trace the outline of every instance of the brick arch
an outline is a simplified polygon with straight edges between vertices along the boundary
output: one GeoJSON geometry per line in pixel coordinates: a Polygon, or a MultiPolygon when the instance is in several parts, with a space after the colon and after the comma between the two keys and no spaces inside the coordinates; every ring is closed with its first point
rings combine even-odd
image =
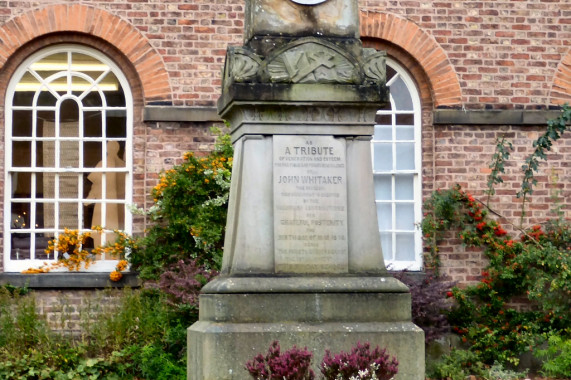
{"type": "Polygon", "coordinates": [[[428,78],[433,98],[434,106],[460,106],[462,102],[462,91],[455,71],[449,61],[445,52],[437,43],[432,36],[425,32],[414,23],[394,15],[386,13],[369,11],[360,11],[360,33],[362,37],[380,39],[390,42],[410,54],[420,65],[428,78]]]}
{"type": "Polygon", "coordinates": [[[571,103],[571,49],[559,64],[556,72],[554,78],[550,94],[551,102],[554,104],[558,104],[571,103]]]}
{"type": "Polygon", "coordinates": [[[85,34],[98,37],[108,42],[117,48],[131,63],[137,72],[142,85],[145,103],[156,101],[171,101],[171,93],[169,77],[161,57],[142,34],[128,22],[103,10],[80,4],[60,4],[45,7],[41,9],[27,12],[12,19],[0,27],[0,67],[3,67],[10,57],[22,46],[36,38],[62,32],[72,32],[85,34]]]}

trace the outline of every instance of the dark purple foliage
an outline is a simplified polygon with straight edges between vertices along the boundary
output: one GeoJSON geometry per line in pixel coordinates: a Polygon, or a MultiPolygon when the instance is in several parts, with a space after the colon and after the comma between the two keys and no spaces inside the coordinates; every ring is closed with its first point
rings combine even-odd
{"type": "Polygon", "coordinates": [[[301,350],[293,346],[293,348],[283,353],[280,353],[280,347],[278,341],[274,341],[271,345],[266,356],[259,354],[252,360],[246,363],[246,368],[251,376],[257,380],[313,380],[315,376],[314,372],[310,369],[311,361],[313,354],[305,348],[301,350]]]}
{"type": "Polygon", "coordinates": [[[173,305],[179,305],[184,304],[198,307],[198,298],[200,289],[214,277],[219,273],[212,270],[207,270],[202,266],[198,264],[196,260],[189,259],[185,261],[181,260],[176,264],[171,266],[161,275],[157,286],[168,296],[168,302],[173,305]]]}
{"type": "Polygon", "coordinates": [[[351,352],[349,353],[342,352],[332,357],[331,352],[327,350],[320,367],[321,372],[327,380],[335,380],[340,378],[347,379],[354,377],[362,379],[371,379],[373,372],[379,380],[387,380],[392,378],[398,371],[398,362],[395,357],[390,358],[385,349],[380,350],[378,346],[371,352],[369,343],[360,344],[359,341],[356,346],[352,347],[351,352]]]}
{"type": "Polygon", "coordinates": [[[424,330],[425,334],[425,341],[429,342],[442,336],[450,331],[450,326],[446,314],[453,304],[447,298],[447,294],[456,283],[445,278],[436,276],[428,271],[423,277],[414,275],[406,271],[393,273],[393,276],[407,285],[410,289],[412,301],[412,319],[415,324],[424,330]]]}

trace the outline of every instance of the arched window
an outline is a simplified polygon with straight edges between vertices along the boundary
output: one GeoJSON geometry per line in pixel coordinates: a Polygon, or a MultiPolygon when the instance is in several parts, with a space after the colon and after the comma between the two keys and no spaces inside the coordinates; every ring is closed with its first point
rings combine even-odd
{"type": "Polygon", "coordinates": [[[390,104],[378,111],[372,146],[375,193],[381,243],[386,264],[389,269],[398,270],[402,269],[417,270],[422,269],[422,243],[421,234],[416,225],[421,219],[421,119],[420,98],[414,82],[406,70],[390,57],[387,61],[387,84],[390,89],[390,104]]]}
{"type": "MultiPolygon", "coordinates": [[[[63,232],[65,228],[85,232],[95,225],[103,226],[107,232],[93,237],[84,249],[88,249],[114,239],[113,228],[131,232],[131,219],[126,207],[132,200],[131,184],[132,96],[126,79],[119,68],[108,58],[99,52],[89,48],[73,45],[59,45],[42,50],[28,58],[17,70],[9,83],[6,99],[5,183],[4,224],[4,267],[6,272],[21,271],[56,259],[61,252],[49,255],[45,251],[49,241],[63,232]]],[[[108,271],[113,269],[116,263],[114,258],[102,256],[90,267],[90,271],[108,271]]]]}

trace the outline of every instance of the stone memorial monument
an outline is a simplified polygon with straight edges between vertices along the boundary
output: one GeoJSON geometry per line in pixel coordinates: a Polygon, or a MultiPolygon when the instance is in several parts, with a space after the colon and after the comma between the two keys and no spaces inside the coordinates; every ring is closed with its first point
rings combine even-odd
{"type": "Polygon", "coordinates": [[[221,275],[205,286],[200,294],[200,320],[188,329],[188,378],[194,380],[249,379],[244,364],[258,353],[265,353],[271,342],[278,339],[283,349],[306,346],[314,352],[314,366],[316,371],[326,348],[333,352],[348,351],[358,342],[367,342],[387,349],[400,363],[397,379],[424,379],[424,334],[411,320],[410,294],[407,287],[386,273],[380,243],[374,197],[370,143],[376,112],[389,99],[385,82],[385,53],[362,47],[359,37],[357,0],[246,0],[245,46],[228,48],[219,108],[220,115],[230,122],[235,151],[228,218],[221,275]]]}

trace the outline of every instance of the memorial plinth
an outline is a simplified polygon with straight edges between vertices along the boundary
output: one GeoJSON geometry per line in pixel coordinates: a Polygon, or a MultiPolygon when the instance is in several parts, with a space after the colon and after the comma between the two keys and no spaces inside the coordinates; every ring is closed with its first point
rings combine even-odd
{"type": "Polygon", "coordinates": [[[359,341],[386,348],[400,363],[397,379],[424,379],[424,333],[411,322],[409,293],[407,287],[386,273],[380,245],[372,175],[370,142],[377,110],[389,101],[385,81],[384,53],[362,48],[358,36],[357,9],[355,0],[328,0],[316,5],[297,4],[313,0],[251,0],[246,5],[246,42],[244,46],[228,48],[219,112],[230,124],[235,150],[228,218],[221,275],[203,288],[200,298],[200,320],[188,329],[188,378],[199,380],[249,379],[244,364],[258,353],[265,352],[272,341],[278,340],[283,348],[306,346],[314,352],[315,371],[325,351],[347,351],[359,341]],[[335,14],[334,10],[346,10],[334,17],[313,20],[314,28],[294,26],[283,29],[298,16],[307,20],[318,14],[335,14]],[[285,8],[298,10],[289,18],[283,16],[285,8]]]}

